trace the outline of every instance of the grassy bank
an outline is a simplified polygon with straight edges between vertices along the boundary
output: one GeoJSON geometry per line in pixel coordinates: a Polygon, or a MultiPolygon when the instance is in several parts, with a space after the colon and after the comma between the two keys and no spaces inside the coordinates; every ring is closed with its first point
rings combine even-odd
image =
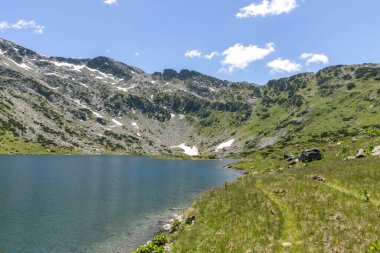
{"type": "Polygon", "coordinates": [[[357,138],[343,140],[339,143],[323,143],[324,156],[323,160],[305,164],[301,163],[289,169],[283,158],[284,153],[300,151],[303,146],[275,148],[258,152],[247,159],[236,164],[236,166],[246,171],[247,175],[236,183],[211,191],[200,198],[193,206],[196,219],[194,225],[183,225],[179,232],[171,236],[171,252],[368,252],[372,243],[380,239],[380,183],[380,158],[369,156],[361,159],[343,160],[348,156],[354,154],[359,147],[365,148],[380,144],[379,137],[362,136],[357,138]]]}

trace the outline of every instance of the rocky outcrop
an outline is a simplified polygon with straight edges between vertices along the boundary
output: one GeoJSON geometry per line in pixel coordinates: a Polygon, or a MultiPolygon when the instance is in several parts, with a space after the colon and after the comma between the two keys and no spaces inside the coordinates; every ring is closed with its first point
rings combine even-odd
{"type": "Polygon", "coordinates": [[[163,79],[166,80],[170,80],[174,78],[177,78],[178,76],[178,75],[177,71],[176,71],[172,69],[164,69],[163,74],[163,79]]]}
{"type": "Polygon", "coordinates": [[[300,155],[299,156],[299,160],[302,162],[311,162],[317,160],[321,160],[322,158],[322,153],[318,148],[315,148],[311,149],[302,151],[300,155]]]}

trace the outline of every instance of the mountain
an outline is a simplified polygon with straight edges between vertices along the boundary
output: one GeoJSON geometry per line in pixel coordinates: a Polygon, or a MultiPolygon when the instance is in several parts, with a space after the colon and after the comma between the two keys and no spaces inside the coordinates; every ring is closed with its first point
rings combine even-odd
{"type": "Polygon", "coordinates": [[[185,69],[179,72],[170,69],[149,74],[138,68],[104,57],[97,57],[93,59],[76,59],[44,56],[2,38],[0,45],[0,153],[44,153],[48,152],[69,153],[143,153],[155,155],[212,155],[250,155],[258,149],[278,145],[322,142],[334,140],[368,129],[379,129],[380,64],[371,64],[327,67],[316,73],[306,73],[271,81],[262,86],[246,82],[230,82],[185,69]]]}

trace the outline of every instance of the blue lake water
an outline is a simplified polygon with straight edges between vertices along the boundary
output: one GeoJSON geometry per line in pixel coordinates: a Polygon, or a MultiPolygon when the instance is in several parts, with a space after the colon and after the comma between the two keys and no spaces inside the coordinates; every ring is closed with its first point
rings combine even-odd
{"type": "Polygon", "coordinates": [[[157,160],[146,157],[122,156],[0,156],[0,253],[91,252],[131,252],[140,244],[146,242],[158,228],[160,221],[167,219],[175,212],[180,212],[175,208],[183,208],[188,206],[203,192],[216,186],[236,180],[240,173],[222,167],[230,161],[226,160],[210,161],[157,160]]]}

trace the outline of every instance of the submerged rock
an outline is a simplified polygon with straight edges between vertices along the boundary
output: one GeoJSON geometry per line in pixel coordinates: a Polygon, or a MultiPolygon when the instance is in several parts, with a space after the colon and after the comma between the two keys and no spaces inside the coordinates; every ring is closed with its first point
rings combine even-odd
{"type": "Polygon", "coordinates": [[[299,160],[302,162],[306,162],[304,161],[311,162],[317,160],[321,160],[322,158],[322,153],[318,148],[315,148],[311,149],[302,151],[299,157],[299,160]]]}

